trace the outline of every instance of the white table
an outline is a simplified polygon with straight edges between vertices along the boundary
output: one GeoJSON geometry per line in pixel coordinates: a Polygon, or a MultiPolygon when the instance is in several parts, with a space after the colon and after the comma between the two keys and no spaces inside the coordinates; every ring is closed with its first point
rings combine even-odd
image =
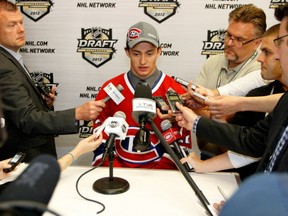
{"type": "MultiPolygon", "coordinates": [[[[197,216],[206,215],[204,208],[200,206],[198,198],[180,171],[164,170],[133,169],[127,168],[114,168],[114,177],[124,178],[128,181],[130,186],[129,190],[123,193],[110,195],[95,192],[92,187],[94,182],[99,179],[105,177],[109,177],[109,167],[103,167],[96,169],[82,177],[79,183],[79,189],[82,195],[90,199],[99,201],[106,206],[105,211],[98,215],[103,216],[133,216],[161,215],[170,216],[197,216]]],[[[72,166],[61,173],[61,178],[49,203],[49,208],[64,216],[93,216],[103,208],[99,205],[85,200],[78,195],[75,188],[76,181],[81,174],[90,169],[90,167],[72,166]]],[[[193,179],[210,203],[218,202],[224,199],[218,190],[217,186],[221,187],[228,197],[238,188],[238,179],[235,173],[220,173],[202,174],[190,173],[193,179]]]]}

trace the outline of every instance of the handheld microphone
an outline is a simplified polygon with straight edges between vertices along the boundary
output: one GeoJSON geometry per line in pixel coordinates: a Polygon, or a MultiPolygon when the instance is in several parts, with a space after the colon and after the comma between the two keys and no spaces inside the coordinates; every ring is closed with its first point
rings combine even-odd
{"type": "Polygon", "coordinates": [[[134,99],[132,99],[132,116],[135,122],[141,124],[141,122],[145,122],[145,119],[150,118],[150,119],[154,119],[156,115],[156,103],[152,98],[152,93],[150,88],[148,85],[144,85],[140,82],[136,87],[134,97],[134,99]]]}
{"type": "Polygon", "coordinates": [[[146,126],[147,119],[151,119],[155,118],[156,114],[156,104],[155,100],[152,99],[152,93],[150,88],[149,85],[145,85],[140,82],[136,87],[135,91],[134,98],[132,101],[132,114],[134,121],[135,121],[140,124],[140,127],[138,132],[137,132],[133,141],[133,147],[138,151],[143,151],[148,149],[150,145],[150,131],[144,127],[146,126]]]}
{"type": "Polygon", "coordinates": [[[109,177],[106,177],[96,180],[93,185],[93,190],[100,193],[105,194],[116,194],[126,192],[129,188],[130,187],[128,181],[122,178],[116,177],[113,176],[113,168],[114,156],[112,152],[112,148],[114,147],[114,143],[117,138],[121,140],[125,139],[128,129],[128,124],[125,120],[126,116],[124,112],[120,111],[118,111],[113,115],[115,116],[107,118],[107,125],[104,131],[108,135],[109,135],[108,139],[106,140],[106,144],[102,158],[101,164],[105,159],[109,153],[109,177]]]}
{"type": "Polygon", "coordinates": [[[56,159],[52,156],[44,154],[39,156],[33,160],[30,164],[14,182],[9,183],[0,195],[0,213],[10,213],[10,215],[15,215],[14,213],[18,213],[17,215],[23,215],[27,216],[36,215],[42,215],[47,209],[47,205],[53,193],[59,179],[60,173],[60,168],[58,163],[56,159]]]}
{"type": "Polygon", "coordinates": [[[114,115],[113,117],[109,117],[107,120],[106,126],[104,130],[104,132],[108,135],[109,135],[108,139],[106,140],[106,144],[102,158],[102,162],[103,161],[106,159],[107,155],[111,150],[111,148],[112,148],[116,138],[122,140],[123,140],[127,137],[126,136],[128,129],[129,126],[127,122],[125,121],[126,117],[125,113],[121,111],[117,111],[114,115]]]}
{"type": "MultiPolygon", "coordinates": [[[[178,129],[172,127],[172,123],[167,119],[161,122],[161,128],[163,131],[162,135],[167,142],[168,144],[172,144],[174,148],[173,148],[175,153],[179,159],[186,157],[185,153],[183,151],[180,147],[177,142],[182,138],[178,129]]],[[[192,167],[186,162],[184,165],[188,171],[192,170],[192,167]]]]}
{"type": "MultiPolygon", "coordinates": [[[[121,91],[119,92],[123,91],[124,88],[123,87],[121,84],[118,84],[116,87],[118,91],[121,91]]],[[[103,100],[102,98],[102,102],[106,103],[106,102],[110,100],[111,98],[112,97],[109,96],[105,97],[103,100]]]]}

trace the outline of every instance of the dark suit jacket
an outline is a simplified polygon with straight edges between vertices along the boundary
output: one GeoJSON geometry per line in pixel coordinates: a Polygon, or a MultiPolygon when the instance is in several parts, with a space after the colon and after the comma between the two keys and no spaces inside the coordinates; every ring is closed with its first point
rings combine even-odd
{"type": "Polygon", "coordinates": [[[27,153],[26,160],[28,162],[39,154],[46,153],[56,155],[54,136],[59,134],[76,133],[78,132],[78,128],[75,124],[75,109],[71,109],[62,111],[49,111],[38,90],[35,85],[22,66],[11,54],[1,47],[0,48],[0,94],[2,98],[4,115],[8,134],[8,138],[5,144],[0,150],[0,160],[6,159],[13,156],[16,152],[21,151],[27,153]]]}
{"type": "MultiPolygon", "coordinates": [[[[201,118],[198,123],[197,128],[196,135],[202,139],[212,142],[220,146],[236,152],[256,157],[262,157],[257,171],[263,171],[266,167],[269,161],[269,158],[272,154],[283,132],[288,123],[288,95],[286,92],[281,98],[272,113],[252,127],[245,127],[229,124],[221,123],[205,118],[201,118]]],[[[288,170],[288,153],[287,148],[282,151],[282,154],[274,167],[274,171],[287,172],[288,170]]]]}

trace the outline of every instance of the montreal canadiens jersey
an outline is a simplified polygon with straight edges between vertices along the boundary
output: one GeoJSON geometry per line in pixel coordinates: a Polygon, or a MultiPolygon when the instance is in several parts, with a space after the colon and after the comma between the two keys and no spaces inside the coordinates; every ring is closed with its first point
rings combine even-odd
{"type": "MultiPolygon", "coordinates": [[[[126,115],[126,121],[129,126],[125,141],[121,140],[115,139],[115,146],[114,167],[134,167],[162,169],[176,169],[176,166],[162,145],[152,129],[149,125],[145,125],[150,131],[150,138],[151,144],[148,150],[142,152],[138,152],[133,147],[133,140],[139,128],[139,124],[135,122],[132,116],[132,100],[134,97],[135,90],[129,80],[128,73],[123,73],[105,82],[101,88],[95,100],[101,100],[107,96],[107,94],[103,89],[111,82],[115,87],[119,84],[123,85],[123,90],[121,92],[125,99],[118,105],[111,99],[106,102],[106,106],[94,122],[94,128],[99,127],[108,117],[112,117],[118,111],[123,111],[126,115]]],[[[181,85],[177,83],[170,77],[162,73],[160,77],[152,87],[152,96],[160,96],[164,98],[169,88],[171,88],[179,94],[185,93],[186,91],[181,85]]],[[[191,149],[191,132],[178,126],[174,122],[173,127],[177,127],[182,137],[181,145],[191,149]]],[[[108,137],[103,131],[103,142],[94,152],[94,156],[92,164],[94,166],[100,163],[105,146],[105,142],[108,137]]],[[[161,123],[162,121],[157,115],[153,120],[153,121],[162,134],[161,128],[161,123]]],[[[109,166],[108,156],[103,163],[104,166],[109,166]]]]}

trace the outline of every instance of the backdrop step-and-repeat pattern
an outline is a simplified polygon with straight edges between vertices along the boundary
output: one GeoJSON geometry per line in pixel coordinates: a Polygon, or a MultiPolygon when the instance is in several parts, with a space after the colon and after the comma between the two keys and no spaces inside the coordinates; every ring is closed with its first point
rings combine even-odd
{"type": "MultiPolygon", "coordinates": [[[[126,33],[129,27],[139,21],[147,21],[156,27],[160,36],[160,40],[163,51],[158,63],[158,68],[170,76],[177,76],[187,80],[192,80],[196,78],[203,63],[208,57],[222,52],[223,46],[221,39],[221,33],[226,29],[228,21],[228,15],[230,11],[244,4],[252,3],[248,0],[105,0],[101,1],[89,0],[15,0],[23,15],[27,38],[26,46],[20,49],[26,64],[37,80],[44,81],[50,85],[57,85],[58,96],[55,105],[55,110],[60,110],[75,107],[95,98],[102,84],[107,80],[120,73],[128,71],[129,67],[129,60],[124,52],[126,33]]],[[[56,139],[58,155],[60,156],[67,152],[84,137],[90,134],[92,130],[92,122],[82,122],[80,134],[58,136],[56,139]]],[[[253,0],[254,5],[262,8],[267,14],[267,27],[277,23],[273,15],[275,7],[287,0],[253,0]]],[[[89,165],[92,159],[92,153],[81,158],[75,163],[89,165]]]]}

